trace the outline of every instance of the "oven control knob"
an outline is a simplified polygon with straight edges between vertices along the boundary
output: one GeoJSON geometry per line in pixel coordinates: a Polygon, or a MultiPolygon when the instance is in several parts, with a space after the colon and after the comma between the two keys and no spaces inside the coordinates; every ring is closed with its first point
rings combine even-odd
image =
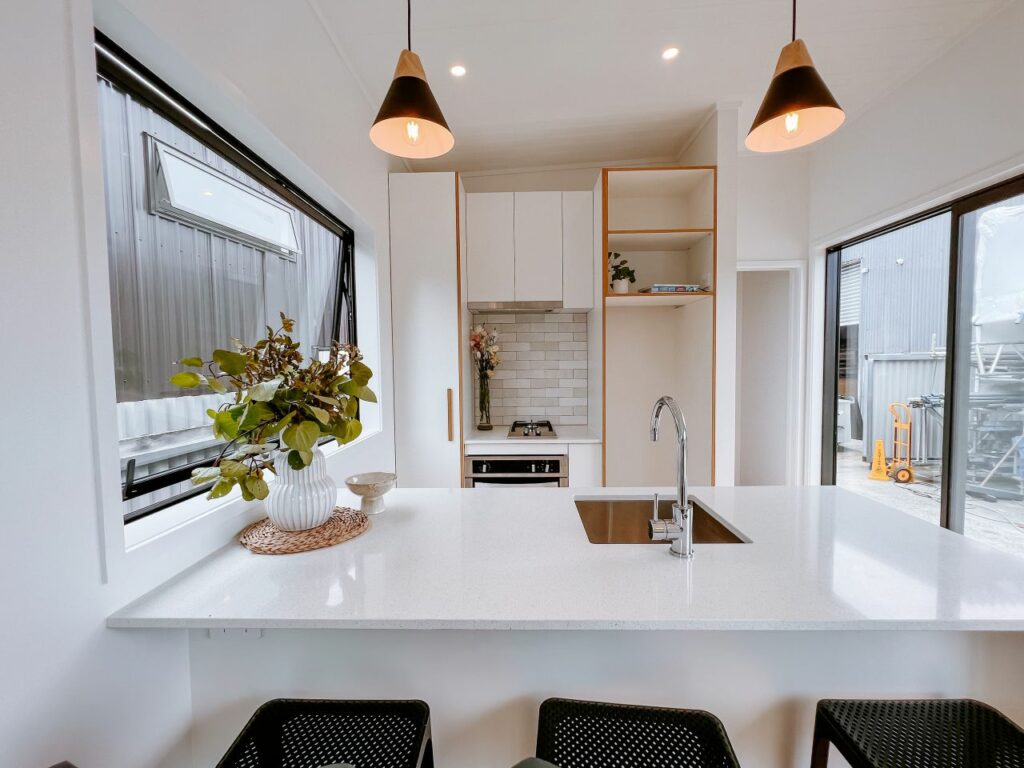
{"type": "Polygon", "coordinates": [[[530,469],[531,473],[536,473],[536,464],[531,464],[530,469]]]}
{"type": "Polygon", "coordinates": [[[480,469],[480,473],[484,473],[488,472],[488,466],[486,462],[485,462],[481,464],[480,469]]]}

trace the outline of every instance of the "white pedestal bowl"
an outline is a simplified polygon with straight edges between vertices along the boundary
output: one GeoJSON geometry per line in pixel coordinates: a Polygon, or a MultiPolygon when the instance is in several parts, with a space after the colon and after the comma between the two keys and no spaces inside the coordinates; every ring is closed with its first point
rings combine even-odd
{"type": "Polygon", "coordinates": [[[351,492],[362,498],[360,510],[367,515],[379,514],[385,508],[382,496],[395,487],[397,477],[394,473],[378,472],[371,472],[351,476],[344,481],[351,492]]]}

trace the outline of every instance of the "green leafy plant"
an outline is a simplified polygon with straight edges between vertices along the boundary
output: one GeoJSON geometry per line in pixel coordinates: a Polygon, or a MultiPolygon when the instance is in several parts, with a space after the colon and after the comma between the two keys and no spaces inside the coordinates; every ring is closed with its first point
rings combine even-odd
{"type": "Polygon", "coordinates": [[[631,284],[636,282],[635,270],[628,266],[628,261],[622,258],[620,253],[616,252],[609,252],[608,256],[611,275],[611,280],[615,280],[628,279],[631,284]]]}
{"type": "Polygon", "coordinates": [[[267,498],[269,490],[263,475],[265,469],[274,472],[273,460],[277,449],[286,454],[289,467],[299,471],[311,463],[314,449],[321,437],[332,437],[340,444],[349,443],[361,434],[362,426],[357,417],[359,400],[376,402],[376,396],[367,385],[373,374],[356,347],[333,342],[326,360],[312,360],[304,366],[298,343],[288,335],[294,330],[294,321],[281,314],[281,327],[276,330],[268,326],[266,337],[249,347],[235,339],[237,351],[214,349],[210,360],[188,356],[178,362],[187,369],[171,376],[170,383],[183,388],[208,388],[221,394],[233,390],[234,400],[209,411],[214,435],[227,443],[212,466],[193,470],[192,483],[197,485],[214,482],[208,498],[224,497],[237,484],[246,500],[267,498]],[[280,435],[279,444],[269,441],[280,435]]]}

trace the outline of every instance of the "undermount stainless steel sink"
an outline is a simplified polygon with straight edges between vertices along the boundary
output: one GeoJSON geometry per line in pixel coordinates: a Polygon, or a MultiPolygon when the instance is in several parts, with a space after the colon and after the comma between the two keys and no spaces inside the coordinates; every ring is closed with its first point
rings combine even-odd
{"type": "MultiPolygon", "coordinates": [[[[648,524],[652,517],[653,499],[577,499],[575,503],[589,541],[595,544],[663,544],[667,543],[651,541],[648,524]]],[[[726,544],[749,543],[746,539],[729,528],[696,500],[691,497],[693,513],[693,543],[726,544]]],[[[659,519],[672,520],[673,498],[659,499],[659,519]]]]}

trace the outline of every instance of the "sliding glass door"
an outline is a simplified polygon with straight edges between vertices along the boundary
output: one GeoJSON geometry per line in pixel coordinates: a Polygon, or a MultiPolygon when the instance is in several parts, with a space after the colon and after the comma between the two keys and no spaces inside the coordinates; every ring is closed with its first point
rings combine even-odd
{"type": "Polygon", "coordinates": [[[826,286],[826,359],[823,424],[822,483],[844,487],[1003,549],[1024,555],[1024,179],[976,195],[828,250],[826,286]]]}
{"type": "Polygon", "coordinates": [[[952,206],[956,224],[957,291],[950,318],[954,326],[949,376],[952,418],[949,432],[948,527],[994,545],[1024,553],[1024,181],[968,198],[952,206]]]}
{"type": "Polygon", "coordinates": [[[942,432],[941,409],[945,387],[945,347],[948,307],[950,212],[944,211],[833,249],[829,256],[838,279],[835,324],[836,393],[830,407],[834,409],[836,422],[829,460],[833,483],[900,508],[930,522],[939,523],[941,515],[942,432]]]}

